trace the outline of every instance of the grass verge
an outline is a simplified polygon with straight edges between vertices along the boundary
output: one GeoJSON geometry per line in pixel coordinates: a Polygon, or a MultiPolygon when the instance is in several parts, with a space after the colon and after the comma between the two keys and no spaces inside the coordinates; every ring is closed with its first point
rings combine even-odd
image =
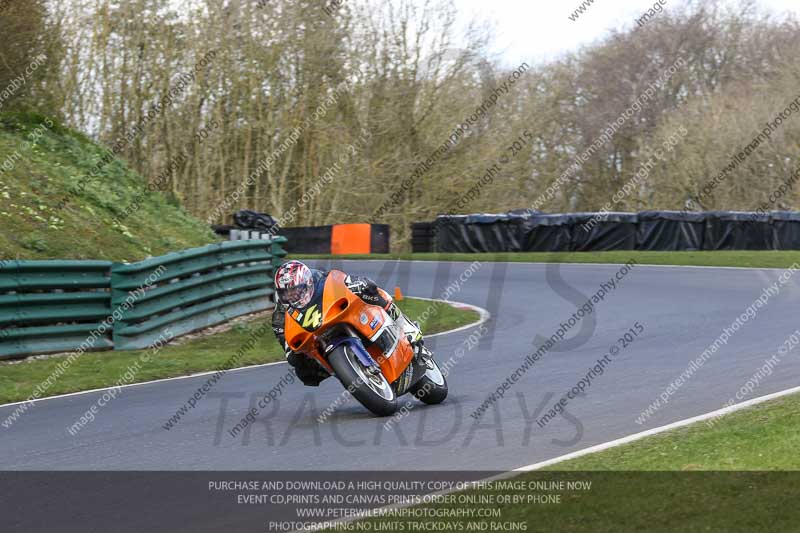
{"type": "Polygon", "coordinates": [[[800,470],[800,456],[795,452],[800,446],[800,395],[791,395],[751,407],[710,421],[702,422],[615,448],[552,466],[549,470],[568,471],[606,471],[611,470],[644,471],[709,471],[800,470]]]}
{"type": "Polygon", "coordinates": [[[491,262],[495,261],[518,262],[557,263],[603,263],[624,264],[634,258],[639,264],[732,267],[771,268],[786,268],[800,260],[800,251],[727,251],[705,252],[662,252],[640,251],[609,251],[607,252],[576,252],[554,253],[523,252],[517,253],[425,253],[354,255],[314,255],[292,254],[293,259],[351,260],[353,259],[439,261],[461,261],[465,262],[480,261],[491,262]]]}
{"type": "MultiPolygon", "coordinates": [[[[467,531],[469,523],[503,522],[525,524],[528,531],[607,532],[634,531],[720,531],[799,531],[800,508],[795,504],[800,493],[800,459],[796,452],[800,443],[800,395],[792,395],[718,418],[711,424],[703,422],[622,446],[554,465],[545,470],[520,475],[510,481],[527,483],[525,490],[499,489],[496,485],[458,493],[482,502],[494,497],[491,508],[500,510],[500,517],[490,519],[446,519],[449,531],[467,531]],[[590,490],[531,490],[531,482],[559,482],[579,481],[592,484],[590,490]],[[524,498],[527,504],[503,503],[500,499],[509,495],[524,498]],[[527,497],[537,495],[559,500],[545,503],[529,502],[527,497]]],[[[392,522],[395,530],[413,530],[408,519],[388,516],[370,520],[372,528],[392,522]]],[[[421,507],[438,511],[464,508],[463,504],[439,503],[421,507]]]]}
{"type": "MultiPolygon", "coordinates": [[[[142,366],[135,376],[134,383],[219,369],[254,333],[266,319],[236,324],[229,330],[218,334],[164,347],[146,366],[142,366]]],[[[47,390],[47,396],[111,386],[116,383],[139,359],[143,351],[108,351],[87,353],[78,358],[60,378],[47,390]]],[[[63,359],[59,357],[33,359],[12,363],[0,363],[0,404],[24,400],[31,396],[37,385],[46,380],[63,359]]],[[[457,308],[447,304],[407,298],[397,303],[406,314],[415,319],[420,319],[423,331],[427,334],[453,329],[476,321],[479,316],[475,311],[457,308]],[[423,321],[427,309],[428,319],[423,321]]],[[[285,355],[269,329],[267,334],[256,338],[256,343],[239,361],[238,366],[246,366],[283,360],[285,355]]]]}

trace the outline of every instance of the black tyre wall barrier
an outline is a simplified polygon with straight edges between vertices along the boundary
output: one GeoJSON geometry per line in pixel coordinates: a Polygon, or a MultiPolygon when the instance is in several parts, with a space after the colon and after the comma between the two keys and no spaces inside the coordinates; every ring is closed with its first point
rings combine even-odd
{"type": "Polygon", "coordinates": [[[390,226],[387,224],[371,224],[370,233],[370,253],[377,254],[386,254],[390,253],[390,226]]]}
{"type": "Polygon", "coordinates": [[[524,235],[522,245],[522,250],[547,252],[552,251],[570,251],[572,244],[572,215],[556,215],[540,215],[527,219],[524,224],[524,235]]]}
{"type": "Polygon", "coordinates": [[[770,215],[747,212],[729,212],[722,211],[707,213],[706,227],[704,243],[704,250],[712,251],[721,250],[775,250],[774,228],[771,222],[770,215]]]}
{"type": "Polygon", "coordinates": [[[639,213],[637,232],[637,249],[653,251],[699,251],[704,249],[704,242],[706,222],[707,217],[705,213],[686,213],[678,211],[645,211],[639,213]]]}
{"type": "MultiPolygon", "coordinates": [[[[723,211],[712,212],[646,211],[639,213],[595,213],[545,214],[522,211],[502,214],[440,215],[433,223],[433,252],[465,252],[470,253],[535,251],[540,252],[630,250],[675,251],[725,250],[800,250],[800,212],[778,212],[766,213],[723,211]]],[[[411,232],[417,236],[414,240],[414,251],[428,251],[427,241],[420,236],[425,227],[417,222],[411,232]]]]}
{"type": "Polygon", "coordinates": [[[411,224],[411,240],[412,252],[417,253],[427,253],[435,251],[435,226],[433,222],[420,222],[411,224]]]}
{"type": "Polygon", "coordinates": [[[515,252],[524,251],[522,244],[524,236],[525,216],[505,215],[470,215],[440,216],[435,220],[436,252],[464,252],[475,253],[498,252],[515,252]]]}
{"type": "Polygon", "coordinates": [[[287,246],[284,247],[289,254],[303,253],[316,254],[331,254],[332,236],[333,225],[326,226],[294,227],[279,228],[278,234],[287,238],[287,246]],[[290,245],[289,239],[292,240],[290,245]]]}
{"type": "Polygon", "coordinates": [[[800,212],[775,212],[771,213],[775,241],[774,244],[776,249],[781,250],[800,250],[800,212]]]}
{"type": "Polygon", "coordinates": [[[630,213],[577,213],[572,215],[572,251],[599,251],[622,250],[636,250],[637,227],[638,215],[630,213]]]}

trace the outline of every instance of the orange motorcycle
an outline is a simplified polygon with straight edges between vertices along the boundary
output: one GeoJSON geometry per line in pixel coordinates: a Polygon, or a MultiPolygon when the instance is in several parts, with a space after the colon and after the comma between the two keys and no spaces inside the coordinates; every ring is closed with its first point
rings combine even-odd
{"type": "Polygon", "coordinates": [[[365,407],[378,416],[388,416],[396,412],[399,407],[398,398],[409,392],[426,404],[438,404],[445,400],[448,390],[446,379],[435,361],[431,352],[424,347],[415,352],[407,335],[408,330],[419,331],[402,316],[396,321],[380,306],[367,304],[345,285],[346,273],[334,270],[328,274],[321,298],[301,312],[296,310],[286,313],[285,338],[291,349],[316,359],[327,371],[336,376],[345,388],[365,407]]]}

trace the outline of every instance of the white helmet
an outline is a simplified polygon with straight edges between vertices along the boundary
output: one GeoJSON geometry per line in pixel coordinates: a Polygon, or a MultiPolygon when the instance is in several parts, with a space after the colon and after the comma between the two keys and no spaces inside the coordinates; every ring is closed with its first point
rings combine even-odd
{"type": "Polygon", "coordinates": [[[314,292],[314,284],[311,269],[302,262],[293,260],[281,265],[278,269],[275,276],[275,286],[278,299],[281,303],[296,308],[301,308],[307,305],[312,299],[314,292]]]}

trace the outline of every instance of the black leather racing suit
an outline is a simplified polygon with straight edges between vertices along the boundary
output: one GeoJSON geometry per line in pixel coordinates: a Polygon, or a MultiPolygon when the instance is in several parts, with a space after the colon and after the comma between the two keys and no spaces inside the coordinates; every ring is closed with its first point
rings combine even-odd
{"type": "MultiPolygon", "coordinates": [[[[285,350],[287,360],[294,368],[297,376],[306,386],[317,386],[330,375],[316,360],[301,353],[293,352],[285,342],[285,322],[286,312],[290,308],[284,304],[277,303],[272,319],[272,329],[278,341],[285,350]]],[[[396,320],[401,313],[388,294],[380,289],[372,280],[366,277],[352,276],[348,275],[345,280],[346,286],[366,303],[383,307],[396,320]]],[[[325,281],[330,272],[312,269],[312,273],[315,290],[310,302],[302,308],[296,308],[301,312],[315,304],[319,304],[321,300],[325,281]]]]}

